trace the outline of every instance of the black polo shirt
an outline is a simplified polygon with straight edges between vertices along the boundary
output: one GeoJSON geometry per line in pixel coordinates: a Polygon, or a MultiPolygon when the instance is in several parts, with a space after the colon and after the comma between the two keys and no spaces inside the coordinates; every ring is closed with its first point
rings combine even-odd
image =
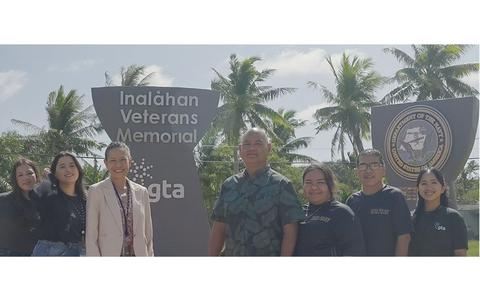
{"type": "Polygon", "coordinates": [[[456,249],[468,249],[467,230],[464,220],[458,211],[440,205],[436,210],[429,212],[425,212],[415,220],[415,231],[411,243],[409,254],[419,256],[453,256],[456,249]]]}
{"type": "Polygon", "coordinates": [[[376,193],[368,196],[361,191],[352,194],[346,203],[354,212],[359,219],[361,224],[366,250],[367,256],[394,256],[395,252],[397,237],[401,235],[411,233],[412,229],[411,218],[409,210],[404,196],[399,189],[385,184],[382,189],[376,193]]]}
{"type": "Polygon", "coordinates": [[[335,200],[319,205],[310,204],[305,206],[306,216],[304,221],[299,223],[299,228],[296,247],[294,255],[301,256],[360,256],[365,255],[365,251],[360,224],[357,220],[352,210],[347,206],[335,200]]]}

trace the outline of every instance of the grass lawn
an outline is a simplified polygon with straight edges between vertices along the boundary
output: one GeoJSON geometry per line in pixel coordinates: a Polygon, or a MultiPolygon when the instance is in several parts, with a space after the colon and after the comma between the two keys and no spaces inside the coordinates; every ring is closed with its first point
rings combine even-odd
{"type": "Polygon", "coordinates": [[[469,256],[479,256],[479,240],[469,240],[468,242],[468,246],[469,248],[467,254],[469,256]]]}

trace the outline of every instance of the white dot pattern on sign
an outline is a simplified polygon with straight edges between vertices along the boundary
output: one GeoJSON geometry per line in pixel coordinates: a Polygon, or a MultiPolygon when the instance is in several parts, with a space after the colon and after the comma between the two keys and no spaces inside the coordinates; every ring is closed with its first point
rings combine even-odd
{"type": "Polygon", "coordinates": [[[142,184],[145,182],[145,179],[153,179],[153,177],[149,172],[150,169],[153,169],[154,165],[146,165],[145,160],[145,158],[142,158],[140,163],[138,165],[135,161],[133,164],[133,168],[129,171],[135,176],[131,179],[135,182],[138,182],[142,184]]]}

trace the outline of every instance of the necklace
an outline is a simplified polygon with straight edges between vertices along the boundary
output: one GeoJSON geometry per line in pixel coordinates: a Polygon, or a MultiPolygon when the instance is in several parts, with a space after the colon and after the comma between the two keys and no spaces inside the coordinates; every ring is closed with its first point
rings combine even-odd
{"type": "Polygon", "coordinates": [[[302,224],[307,224],[310,219],[323,207],[321,206],[319,207],[313,212],[309,215],[308,211],[309,213],[310,204],[308,204],[305,212],[305,219],[299,223],[302,224]]]}
{"type": "Polygon", "coordinates": [[[130,186],[127,182],[126,187],[127,191],[125,195],[125,193],[119,194],[117,190],[113,184],[113,181],[112,183],[113,187],[122,211],[123,216],[124,232],[124,237],[126,237],[130,235],[129,227],[128,222],[128,218],[132,203],[130,186]],[[123,196],[124,198],[126,194],[127,198],[126,203],[126,208],[124,205],[122,199],[123,196]]]}

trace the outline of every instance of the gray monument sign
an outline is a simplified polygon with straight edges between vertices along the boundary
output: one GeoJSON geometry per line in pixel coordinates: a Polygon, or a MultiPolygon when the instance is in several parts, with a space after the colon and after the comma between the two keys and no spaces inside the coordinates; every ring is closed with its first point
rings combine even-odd
{"type": "Polygon", "coordinates": [[[206,255],[209,230],[208,217],[202,203],[202,194],[198,174],[193,155],[194,148],[209,126],[215,114],[219,99],[219,93],[210,90],[182,88],[146,87],[104,87],[102,88],[92,88],[92,98],[96,112],[104,128],[111,140],[124,142],[130,147],[134,163],[131,169],[130,179],[148,188],[151,204],[154,233],[154,243],[155,255],[164,256],[193,256],[206,255]]]}
{"type": "Polygon", "coordinates": [[[420,170],[426,167],[435,167],[442,171],[447,182],[451,185],[462,170],[473,148],[478,123],[479,111],[479,103],[477,98],[473,97],[463,98],[438,100],[372,107],[372,139],[373,147],[380,150],[384,155],[386,163],[386,173],[389,183],[398,187],[415,187],[417,177],[420,170]]]}

